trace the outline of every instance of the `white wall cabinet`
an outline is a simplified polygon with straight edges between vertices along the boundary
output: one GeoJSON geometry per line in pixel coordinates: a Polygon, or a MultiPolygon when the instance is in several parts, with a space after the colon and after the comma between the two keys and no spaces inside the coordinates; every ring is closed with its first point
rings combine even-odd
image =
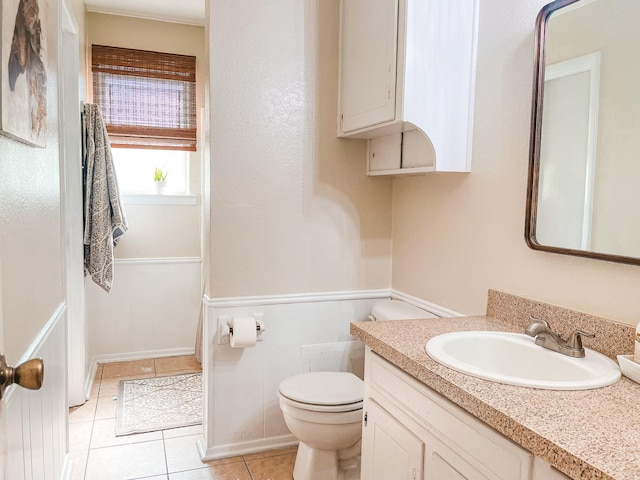
{"type": "Polygon", "coordinates": [[[373,175],[438,171],[470,172],[474,98],[478,10],[478,0],[341,0],[341,14],[339,136],[344,137],[370,139],[369,173],[373,175]],[[383,141],[385,152],[380,153],[381,143],[371,139],[393,136],[383,141]],[[418,151],[411,150],[412,146],[420,146],[418,151]],[[408,142],[410,147],[401,148],[408,142]],[[388,148],[394,142],[395,148],[388,148]]]}
{"type": "Polygon", "coordinates": [[[528,452],[501,435],[462,409],[374,353],[367,347],[366,356],[364,409],[365,417],[362,441],[362,480],[563,480],[568,478],[528,452]]]}

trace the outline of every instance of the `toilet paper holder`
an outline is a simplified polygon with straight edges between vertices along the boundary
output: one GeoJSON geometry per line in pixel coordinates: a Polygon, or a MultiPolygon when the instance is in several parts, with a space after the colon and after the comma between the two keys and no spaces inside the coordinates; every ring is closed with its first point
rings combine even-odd
{"type": "MultiPolygon", "coordinates": [[[[229,325],[233,317],[230,315],[217,316],[218,324],[218,332],[217,344],[230,344],[230,336],[233,332],[233,328],[229,325]]],[[[263,340],[261,336],[266,329],[263,320],[263,313],[255,313],[251,315],[256,320],[256,341],[260,342],[263,340]]]]}

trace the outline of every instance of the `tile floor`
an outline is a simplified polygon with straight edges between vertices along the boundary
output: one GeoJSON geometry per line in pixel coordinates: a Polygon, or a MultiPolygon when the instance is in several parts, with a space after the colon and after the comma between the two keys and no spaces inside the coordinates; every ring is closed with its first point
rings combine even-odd
{"type": "Polygon", "coordinates": [[[125,379],[144,378],[202,371],[193,356],[178,356],[134,361],[99,364],[90,399],[83,406],[70,408],[69,419],[70,450],[73,460],[73,480],[124,480],[135,479],[158,480],[291,480],[296,448],[292,448],[234,457],[202,463],[195,443],[203,431],[201,425],[155,432],[115,437],[116,398],[119,381],[125,379]]]}

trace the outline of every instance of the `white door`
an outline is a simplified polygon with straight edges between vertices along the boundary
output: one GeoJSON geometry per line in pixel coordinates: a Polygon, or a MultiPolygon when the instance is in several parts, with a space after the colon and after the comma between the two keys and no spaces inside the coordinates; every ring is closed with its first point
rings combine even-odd
{"type": "MultiPolygon", "coordinates": [[[[67,310],[64,294],[63,278],[65,271],[63,221],[64,214],[58,182],[60,173],[59,148],[60,130],[57,104],[58,67],[47,70],[47,145],[42,148],[32,147],[4,137],[0,138],[1,163],[0,168],[0,225],[0,353],[6,354],[9,365],[14,367],[31,359],[40,358],[44,361],[44,380],[40,390],[29,390],[13,385],[6,389],[0,402],[0,480],[57,480],[70,478],[71,464],[68,453],[67,352],[67,310]]],[[[60,51],[61,24],[58,17],[60,2],[39,2],[46,31],[46,48],[50,68],[62,64],[58,61],[65,53],[60,51]]]]}

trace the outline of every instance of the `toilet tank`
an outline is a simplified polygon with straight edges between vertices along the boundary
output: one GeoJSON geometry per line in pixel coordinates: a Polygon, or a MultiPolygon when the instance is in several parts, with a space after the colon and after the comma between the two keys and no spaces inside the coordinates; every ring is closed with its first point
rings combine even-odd
{"type": "Polygon", "coordinates": [[[437,318],[437,316],[427,311],[399,300],[382,300],[377,302],[373,305],[370,318],[373,320],[405,320],[412,319],[437,318]]]}
{"type": "MultiPolygon", "coordinates": [[[[432,313],[399,300],[388,300],[377,301],[372,307],[372,311],[368,318],[373,321],[390,320],[405,320],[414,319],[439,318],[432,313]]],[[[364,349],[350,352],[350,371],[362,379],[364,378],[364,349]]]]}

